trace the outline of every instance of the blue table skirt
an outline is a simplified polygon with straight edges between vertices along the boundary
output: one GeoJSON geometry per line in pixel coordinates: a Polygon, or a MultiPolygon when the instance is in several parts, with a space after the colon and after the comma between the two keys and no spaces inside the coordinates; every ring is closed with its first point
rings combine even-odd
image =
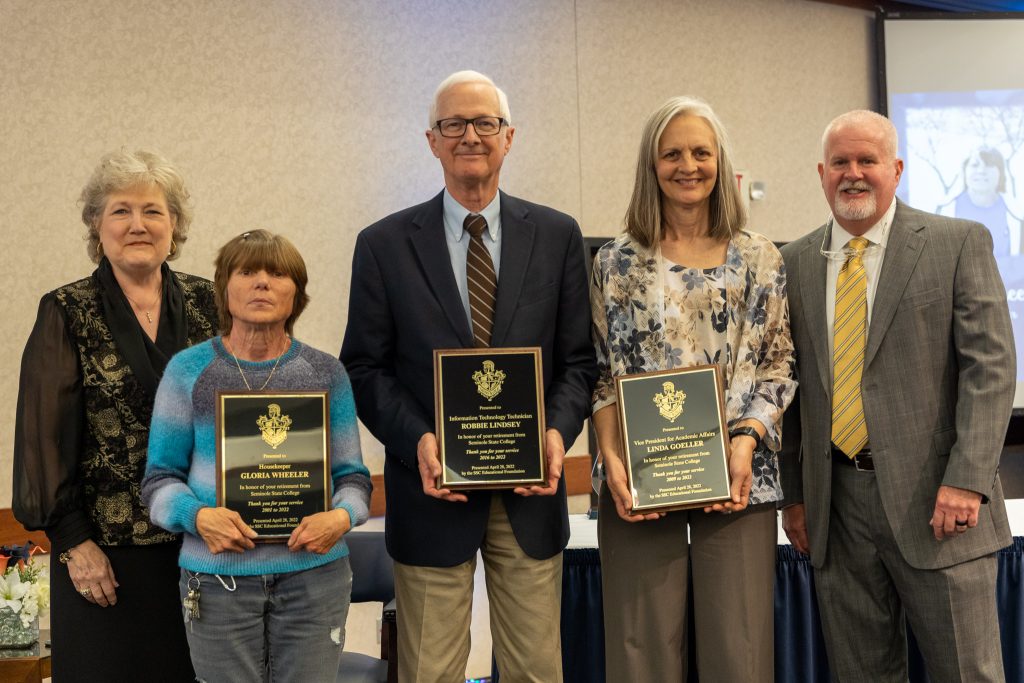
{"type": "MultiPolygon", "coordinates": [[[[821,630],[810,562],[790,546],[778,546],[775,591],[775,681],[780,682],[829,682],[829,671],[821,630]]],[[[564,679],[566,683],[602,683],[605,679],[603,618],[600,559],[597,549],[566,549],[564,556],[561,636],[563,652],[564,679]]],[[[1015,537],[1013,544],[999,552],[997,586],[1002,648],[1007,683],[1024,683],[1024,591],[1022,587],[1022,555],[1024,551],[1024,537],[1015,537]]],[[[908,650],[911,683],[928,682],[921,658],[911,633],[908,650]]],[[[697,681],[691,658],[690,681],[697,681]]]]}

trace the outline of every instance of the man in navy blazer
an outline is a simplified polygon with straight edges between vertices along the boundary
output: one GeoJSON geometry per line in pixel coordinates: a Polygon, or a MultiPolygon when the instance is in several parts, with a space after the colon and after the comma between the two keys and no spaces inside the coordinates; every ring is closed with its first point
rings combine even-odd
{"type": "Polygon", "coordinates": [[[559,627],[562,552],[569,536],[565,489],[560,477],[565,448],[575,440],[588,413],[596,374],[581,231],[574,219],[557,211],[510,196],[498,190],[500,168],[514,138],[505,94],[484,75],[467,70],[453,74],[437,88],[425,137],[443,169],[446,189],[432,199],[383,219],[360,232],[354,254],[348,321],[341,357],[353,384],[359,418],[385,446],[386,538],[395,566],[400,681],[463,681],[468,654],[474,571],[478,549],[485,561],[494,650],[500,672],[512,681],[562,681],[559,627]],[[490,347],[541,347],[546,421],[545,449],[549,468],[548,484],[502,492],[455,492],[434,486],[440,469],[434,419],[433,349],[475,347],[466,272],[471,236],[462,226],[470,213],[485,217],[487,226],[480,237],[493,262],[497,283],[490,347]]]}

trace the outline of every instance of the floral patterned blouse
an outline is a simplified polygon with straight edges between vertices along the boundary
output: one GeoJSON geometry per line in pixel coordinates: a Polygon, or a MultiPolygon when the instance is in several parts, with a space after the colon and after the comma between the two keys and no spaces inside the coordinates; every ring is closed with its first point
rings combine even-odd
{"type": "Polygon", "coordinates": [[[754,459],[751,504],[771,502],[781,499],[776,452],[780,449],[782,415],[795,393],[793,345],[791,341],[783,259],[771,241],[759,234],[743,231],[731,237],[724,266],[709,271],[666,264],[657,246],[648,250],[625,233],[600,249],[595,259],[591,289],[594,340],[600,373],[593,395],[594,411],[616,402],[614,376],[714,363],[723,368],[726,386],[726,416],[730,426],[744,419],[757,419],[768,429],[754,459]]]}
{"type": "Polygon", "coordinates": [[[724,277],[725,265],[706,269],[690,268],[662,258],[662,277],[664,284],[664,318],[666,342],[666,369],[705,364],[717,364],[723,369],[727,346],[727,290],[724,277]]]}

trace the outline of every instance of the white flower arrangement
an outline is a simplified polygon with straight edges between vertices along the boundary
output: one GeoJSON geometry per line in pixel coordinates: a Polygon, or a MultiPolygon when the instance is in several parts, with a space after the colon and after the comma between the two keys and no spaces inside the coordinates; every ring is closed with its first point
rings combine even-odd
{"type": "Polygon", "coordinates": [[[33,558],[27,561],[21,560],[15,565],[7,567],[0,577],[0,609],[8,609],[19,616],[23,627],[27,628],[35,619],[49,607],[50,599],[49,575],[46,568],[36,563],[33,558]]]}

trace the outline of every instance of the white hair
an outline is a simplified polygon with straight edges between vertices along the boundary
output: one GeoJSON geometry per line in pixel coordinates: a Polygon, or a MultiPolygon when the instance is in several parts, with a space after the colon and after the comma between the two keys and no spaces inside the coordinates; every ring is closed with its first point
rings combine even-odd
{"type": "Polygon", "coordinates": [[[876,112],[868,110],[853,110],[838,116],[829,123],[822,136],[822,153],[824,158],[826,152],[829,139],[836,131],[846,126],[852,126],[873,128],[882,134],[884,149],[890,161],[896,159],[898,151],[898,135],[894,124],[887,118],[876,112]]]}
{"type": "Polygon", "coordinates": [[[507,124],[511,125],[510,111],[506,94],[487,76],[474,70],[464,70],[453,73],[441,82],[435,91],[429,112],[428,131],[435,126],[437,119],[438,103],[441,95],[453,86],[464,83],[480,83],[488,85],[494,89],[498,99],[499,109],[498,115],[505,120],[507,124]]]}

